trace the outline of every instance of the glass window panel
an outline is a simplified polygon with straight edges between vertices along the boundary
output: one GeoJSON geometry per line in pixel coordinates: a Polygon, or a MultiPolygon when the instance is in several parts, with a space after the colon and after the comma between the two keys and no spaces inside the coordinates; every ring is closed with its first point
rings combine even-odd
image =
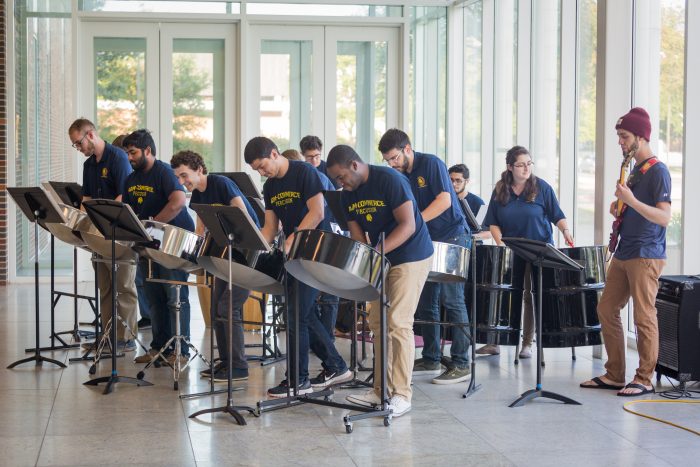
{"type": "MultiPolygon", "coordinates": [[[[15,55],[15,94],[17,134],[14,160],[17,186],[37,186],[46,181],[76,181],[75,154],[66,131],[75,117],[73,104],[71,64],[73,59],[71,44],[71,21],[69,16],[47,18],[27,17],[24,2],[16,2],[15,23],[17,30],[15,55]]],[[[15,239],[16,276],[31,276],[34,271],[35,252],[34,243],[34,225],[27,220],[20,210],[16,209],[15,239]]],[[[56,275],[69,275],[72,267],[72,248],[58,240],[55,244],[55,259],[56,275]]],[[[40,227],[39,232],[39,251],[40,275],[50,274],[50,235],[40,227]]],[[[50,13],[62,13],[64,5],[60,2],[33,2],[32,8],[50,13]]],[[[15,203],[8,201],[8,207],[15,203]]]]}
{"type": "Polygon", "coordinates": [[[532,37],[531,122],[531,153],[536,165],[536,174],[551,185],[558,193],[560,127],[559,123],[560,111],[560,0],[539,0],[532,5],[533,33],[532,37]]]}
{"type": "Polygon", "coordinates": [[[34,13],[71,13],[71,0],[26,0],[26,11],[34,13]]]}
{"type": "Polygon", "coordinates": [[[494,120],[493,124],[494,142],[494,173],[498,179],[500,174],[505,168],[505,155],[508,149],[516,144],[517,132],[517,84],[518,26],[517,17],[518,9],[516,0],[502,0],[495,3],[494,64],[493,76],[494,82],[494,120]]]}
{"type": "Polygon", "coordinates": [[[173,153],[187,149],[192,150],[202,155],[209,170],[213,172],[223,171],[225,167],[224,142],[224,41],[217,39],[174,39],[173,44],[172,69],[173,83],[173,153]]]}
{"type": "Polygon", "coordinates": [[[380,163],[382,160],[377,148],[378,141],[387,129],[386,114],[388,44],[384,41],[349,42],[339,41],[337,45],[336,68],[336,144],[346,144],[355,148],[358,154],[374,163],[380,163]]]}
{"type": "Polygon", "coordinates": [[[175,13],[215,13],[240,14],[240,2],[214,1],[175,1],[145,0],[81,0],[80,10],[87,11],[124,12],[152,12],[175,13]]]}
{"type": "Polygon", "coordinates": [[[411,12],[410,40],[409,93],[409,131],[412,135],[412,141],[417,149],[436,154],[443,158],[446,156],[446,111],[447,67],[447,9],[443,7],[412,7],[411,12]]]}
{"type": "Polygon", "coordinates": [[[281,151],[290,148],[298,149],[298,143],[304,135],[311,133],[312,125],[312,87],[314,83],[312,73],[312,41],[262,41],[260,61],[260,126],[261,134],[274,140],[281,151]]]}
{"type": "Polygon", "coordinates": [[[246,12],[249,14],[272,15],[287,15],[296,16],[300,15],[309,16],[340,16],[363,17],[400,17],[402,14],[402,7],[396,6],[372,5],[345,5],[323,4],[301,4],[279,3],[246,3],[246,12]]]}
{"type": "Polygon", "coordinates": [[[146,46],[146,38],[94,38],[95,70],[96,124],[101,137],[107,141],[112,142],[118,135],[129,133],[138,128],[146,128],[146,78],[145,74],[146,46]]]}
{"type": "Polygon", "coordinates": [[[681,264],[682,242],[682,182],[684,149],[683,144],[684,129],[683,124],[685,93],[684,87],[685,77],[685,0],[638,0],[635,7],[636,21],[634,44],[635,55],[633,80],[634,86],[634,105],[646,108],[650,115],[652,124],[651,143],[652,152],[669,167],[672,183],[672,219],[667,228],[666,250],[667,258],[664,274],[678,274],[682,272],[681,264]]]}
{"type": "Polygon", "coordinates": [[[576,243],[582,245],[594,245],[595,178],[596,99],[597,15],[597,0],[581,0],[578,12],[577,64],[577,118],[576,139],[575,216],[575,227],[576,243]]]}
{"type": "Polygon", "coordinates": [[[463,12],[464,18],[464,55],[463,59],[464,71],[463,100],[463,150],[462,161],[470,170],[470,183],[469,190],[481,195],[486,187],[482,187],[480,178],[481,164],[481,125],[482,113],[481,109],[482,81],[482,14],[483,6],[482,1],[466,5],[463,12]]]}

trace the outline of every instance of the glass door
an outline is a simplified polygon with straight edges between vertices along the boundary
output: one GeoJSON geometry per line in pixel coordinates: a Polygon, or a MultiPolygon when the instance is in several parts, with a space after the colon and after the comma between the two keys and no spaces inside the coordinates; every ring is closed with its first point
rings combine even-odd
{"type": "Polygon", "coordinates": [[[364,159],[380,163],[381,158],[376,149],[378,139],[387,128],[398,125],[398,98],[401,82],[398,75],[398,28],[330,27],[283,27],[251,26],[251,41],[248,73],[247,138],[261,134],[274,140],[281,150],[291,148],[298,149],[298,142],[304,135],[313,134],[322,138],[326,151],[336,144],[352,145],[364,159]]]}

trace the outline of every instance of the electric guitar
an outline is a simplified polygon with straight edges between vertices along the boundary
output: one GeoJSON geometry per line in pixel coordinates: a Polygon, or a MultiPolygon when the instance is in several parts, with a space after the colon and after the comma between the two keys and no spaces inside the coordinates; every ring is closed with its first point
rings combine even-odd
{"type": "MultiPolygon", "coordinates": [[[[609,241],[608,250],[608,259],[610,259],[615,251],[618,245],[620,233],[620,229],[622,222],[622,216],[625,206],[623,202],[618,199],[616,211],[617,215],[612,225],[612,230],[609,241]]],[[[624,157],[620,171],[619,184],[621,185],[625,184],[629,169],[630,163],[636,154],[637,148],[633,147],[624,157]]]]}

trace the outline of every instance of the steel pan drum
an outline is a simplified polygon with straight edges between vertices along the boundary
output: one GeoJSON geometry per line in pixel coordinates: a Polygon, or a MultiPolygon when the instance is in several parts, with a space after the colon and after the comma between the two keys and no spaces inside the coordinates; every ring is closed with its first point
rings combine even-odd
{"type": "Polygon", "coordinates": [[[453,282],[465,282],[467,279],[469,267],[470,250],[462,246],[446,243],[433,241],[434,255],[433,253],[431,268],[428,276],[427,281],[444,283],[453,282]]]}
{"type": "MultiPolygon", "coordinates": [[[[365,301],[373,301],[379,298],[381,282],[381,256],[379,252],[368,245],[334,233],[320,230],[301,230],[296,233],[285,267],[289,273],[302,282],[326,293],[350,300],[365,301]]],[[[387,272],[390,267],[389,261],[385,257],[384,268],[387,272]]]]}
{"type": "Polygon", "coordinates": [[[60,206],[63,216],[67,221],[64,223],[47,223],[46,226],[50,233],[54,235],[57,238],[68,244],[78,247],[85,248],[86,244],[78,230],[79,225],[87,215],[86,213],[80,210],[64,204],[60,204],[60,206]]]}
{"type": "MultiPolygon", "coordinates": [[[[89,217],[86,215],[79,223],[77,228],[88,250],[97,254],[106,259],[112,259],[112,244],[111,240],[107,240],[92,222],[89,217]]],[[[137,259],[137,254],[132,248],[134,242],[115,241],[115,255],[117,260],[133,260],[137,259]]]]}
{"type": "Polygon", "coordinates": [[[471,307],[472,285],[471,274],[476,274],[477,287],[476,329],[477,327],[476,341],[480,343],[502,345],[515,345],[519,342],[523,292],[523,271],[514,271],[514,264],[515,255],[507,246],[479,245],[476,248],[476,267],[474,271],[470,270],[465,295],[467,307],[471,307]]]}
{"type": "Polygon", "coordinates": [[[205,238],[187,230],[176,226],[152,220],[142,220],[144,227],[153,240],[151,243],[136,246],[137,251],[143,256],[150,259],[167,268],[191,272],[202,268],[196,261],[205,238]]]}
{"type": "MultiPolygon", "coordinates": [[[[249,290],[276,295],[284,295],[284,287],[282,283],[284,268],[284,258],[281,251],[275,250],[269,253],[265,252],[234,248],[232,254],[232,284],[249,290]]],[[[200,255],[197,259],[199,265],[218,278],[228,282],[229,277],[228,247],[219,247],[207,233],[200,255]]]]}
{"type": "Polygon", "coordinates": [[[596,345],[601,345],[600,325],[597,314],[597,306],[604,287],[605,279],[605,259],[607,252],[607,246],[591,246],[588,247],[563,248],[559,250],[585,267],[581,272],[543,268],[543,300],[542,333],[543,347],[551,347],[555,348],[596,345]]]}

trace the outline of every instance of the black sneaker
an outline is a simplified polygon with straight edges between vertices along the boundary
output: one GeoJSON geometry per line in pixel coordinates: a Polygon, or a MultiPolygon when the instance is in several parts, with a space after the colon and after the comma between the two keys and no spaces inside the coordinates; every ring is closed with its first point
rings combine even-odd
{"type": "Polygon", "coordinates": [[[352,380],[353,374],[348,368],[343,373],[325,369],[322,369],[318,376],[310,379],[311,387],[318,389],[325,388],[334,384],[338,384],[352,380]]]}
{"type": "MultiPolygon", "coordinates": [[[[288,384],[287,380],[283,380],[278,386],[268,389],[267,393],[268,397],[273,398],[280,398],[287,397],[288,384]]],[[[307,378],[304,382],[299,385],[298,390],[298,395],[308,394],[314,392],[310,382],[307,378]]],[[[293,395],[293,392],[290,388],[290,395],[293,395]]]]}
{"type": "MultiPolygon", "coordinates": [[[[238,381],[247,380],[249,375],[247,367],[243,369],[239,368],[233,368],[231,381],[238,381]]],[[[224,366],[214,373],[214,382],[228,382],[228,372],[226,367],[224,366]]]]}
{"type": "Polygon", "coordinates": [[[139,320],[137,324],[139,330],[140,329],[149,329],[152,327],[150,319],[144,317],[139,320]]]}
{"type": "MultiPolygon", "coordinates": [[[[224,368],[225,368],[226,364],[227,363],[223,362],[220,361],[213,365],[214,374],[215,373],[216,374],[219,369],[224,368]]],[[[205,378],[209,378],[209,377],[211,373],[211,369],[209,368],[205,368],[204,370],[200,371],[200,375],[205,378]]]]}

